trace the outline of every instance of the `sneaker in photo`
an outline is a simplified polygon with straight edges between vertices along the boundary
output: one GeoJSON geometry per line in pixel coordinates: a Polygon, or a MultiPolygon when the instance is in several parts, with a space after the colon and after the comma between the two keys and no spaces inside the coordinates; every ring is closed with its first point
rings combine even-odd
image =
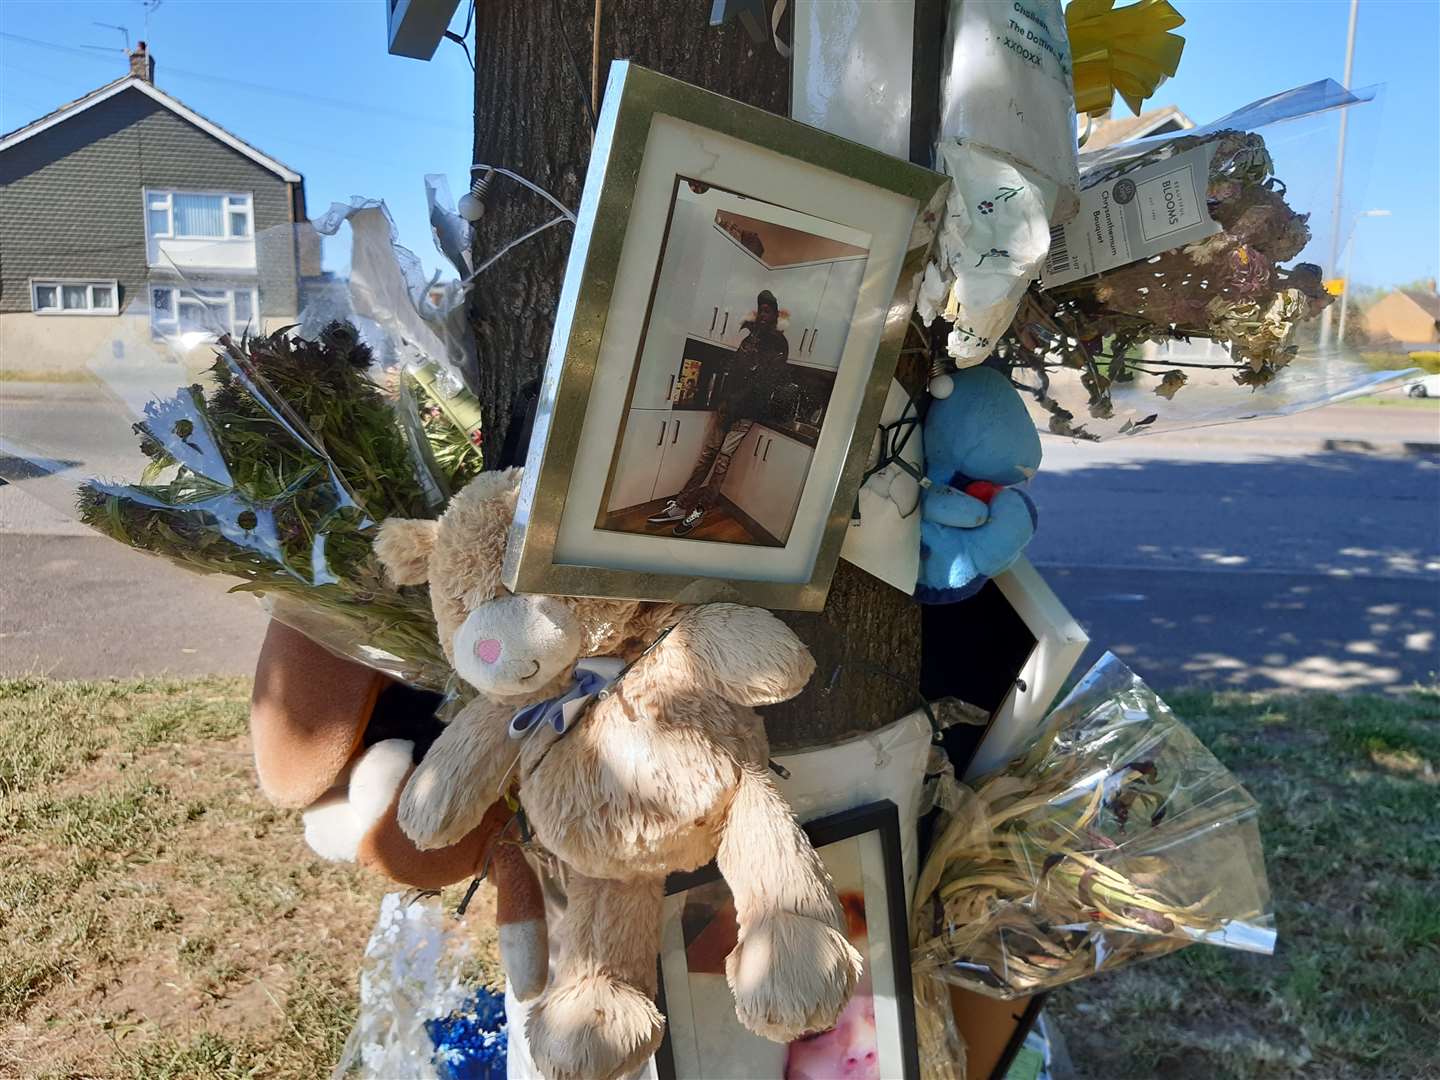
{"type": "Polygon", "coordinates": [[[684,516],[682,521],[674,527],[672,531],[675,536],[682,536],[686,535],[698,526],[704,514],[703,510],[698,508],[692,510],[684,516]]]}
{"type": "Polygon", "coordinates": [[[661,525],[679,521],[685,517],[685,513],[681,508],[677,500],[671,498],[663,509],[647,518],[647,524],[654,525],[661,525]]]}

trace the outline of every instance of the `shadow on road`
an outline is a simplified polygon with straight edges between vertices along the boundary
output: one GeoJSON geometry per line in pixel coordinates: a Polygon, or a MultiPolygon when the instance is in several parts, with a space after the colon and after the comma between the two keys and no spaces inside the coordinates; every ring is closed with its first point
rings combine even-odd
{"type": "Polygon", "coordinates": [[[1402,691],[1435,681],[1440,659],[1436,617],[1440,607],[1440,456],[1396,443],[1387,453],[1335,453],[1233,462],[1160,460],[1118,463],[1039,474],[1033,485],[1042,527],[1029,555],[1090,634],[1093,642],[1079,671],[1109,648],[1156,686],[1402,691]]]}

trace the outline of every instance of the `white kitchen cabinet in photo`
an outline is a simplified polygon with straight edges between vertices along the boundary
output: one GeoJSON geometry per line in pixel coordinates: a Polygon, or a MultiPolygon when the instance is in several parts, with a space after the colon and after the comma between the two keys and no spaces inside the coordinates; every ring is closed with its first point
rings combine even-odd
{"type": "Polygon", "coordinates": [[[648,502],[653,498],[666,443],[670,435],[670,411],[662,409],[635,409],[628,411],[619,459],[616,464],[613,482],[606,507],[607,513],[648,502]]]}
{"type": "Polygon", "coordinates": [[[757,424],[741,444],[721,491],[731,502],[782,543],[787,542],[813,454],[811,447],[757,424]]]}
{"type": "Polygon", "coordinates": [[[716,342],[721,342],[726,325],[725,313],[732,272],[738,253],[735,244],[716,227],[711,216],[698,206],[686,226],[685,242],[691,245],[696,254],[695,286],[690,327],[693,336],[716,342]]]}
{"type": "Polygon", "coordinates": [[[757,472],[759,465],[759,450],[769,430],[755,424],[747,434],[734,454],[725,479],[721,487],[721,493],[740,509],[749,514],[747,503],[753,498],[752,474],[757,472]]]}
{"type": "Polygon", "coordinates": [[[671,226],[673,242],[667,244],[660,275],[645,331],[639,367],[630,403],[632,408],[649,409],[669,408],[687,339],[691,332],[692,303],[701,267],[700,253],[693,242],[684,242],[694,230],[695,219],[704,219],[698,207],[680,201],[675,207],[671,226]]]}
{"type": "Polygon", "coordinates": [[[829,370],[838,370],[865,266],[865,259],[835,261],[831,266],[824,293],[820,303],[814,326],[801,351],[794,359],[803,364],[829,370]]]}
{"type": "Polygon", "coordinates": [[[757,297],[760,291],[771,287],[774,274],[749,252],[731,243],[730,261],[731,272],[722,313],[719,341],[727,347],[737,348],[746,335],[742,325],[757,306],[757,297]]]}
{"type": "Polygon", "coordinates": [[[800,360],[810,335],[814,329],[830,269],[829,263],[780,268],[773,271],[771,291],[777,296],[781,309],[790,313],[785,333],[790,346],[789,359],[800,360]]]}
{"type": "Polygon", "coordinates": [[[705,441],[714,414],[710,411],[677,410],[670,413],[661,462],[653,488],[653,498],[666,498],[677,494],[690,477],[705,441]]]}
{"type": "Polygon", "coordinates": [[[783,543],[788,541],[795,511],[802,493],[813,452],[809,446],[781,435],[766,433],[760,451],[758,471],[760,482],[754,485],[755,494],[747,513],[770,534],[783,543]]]}

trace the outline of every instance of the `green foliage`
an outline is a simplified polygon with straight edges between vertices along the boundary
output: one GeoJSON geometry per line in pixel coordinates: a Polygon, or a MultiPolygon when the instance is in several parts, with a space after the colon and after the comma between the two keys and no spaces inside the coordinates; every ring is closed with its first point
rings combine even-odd
{"type": "Polygon", "coordinates": [[[236,590],[265,594],[283,603],[308,634],[345,649],[362,644],[394,656],[393,672],[416,684],[442,687],[449,671],[438,644],[426,590],[391,587],[371,549],[377,524],[389,516],[430,517],[435,513],[416,474],[417,464],[392,406],[367,375],[373,358],[348,324],[332,323],[315,342],[287,336],[285,331],[237,343],[223,338],[208,388],[193,384],[166,401],[151,401],[135,431],[149,464],[141,484],[122,485],[90,480],[80,486],[76,500],[81,520],[127,545],[162,556],[188,569],[240,577],[236,590]]]}
{"type": "Polygon", "coordinates": [[[1373,369],[1383,371],[1401,370],[1413,367],[1419,368],[1428,374],[1440,374],[1440,351],[1416,351],[1406,354],[1395,352],[1369,351],[1361,354],[1363,360],[1373,369]]]}

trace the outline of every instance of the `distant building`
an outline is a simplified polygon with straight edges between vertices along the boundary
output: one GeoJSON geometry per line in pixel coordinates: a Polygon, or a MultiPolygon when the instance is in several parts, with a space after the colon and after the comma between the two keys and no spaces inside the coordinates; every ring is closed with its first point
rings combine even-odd
{"type": "Polygon", "coordinates": [[[1087,120],[1082,118],[1080,125],[1080,135],[1084,140],[1080,150],[1084,152],[1102,149],[1119,143],[1192,129],[1197,125],[1177,106],[1169,105],[1161,108],[1146,111],[1136,116],[1106,117],[1089,121],[1087,134],[1087,120]]]}
{"type": "Polygon", "coordinates": [[[0,350],[8,367],[80,366],[122,332],[115,319],[122,314],[145,321],[152,336],[269,329],[295,317],[300,269],[298,229],[269,229],[306,222],[304,180],[299,173],[197,113],[153,84],[155,63],[142,41],[130,57],[130,73],[0,138],[0,350]]]}
{"type": "Polygon", "coordinates": [[[1410,345],[1431,344],[1440,342],[1440,297],[1432,286],[1427,290],[1405,288],[1392,291],[1366,309],[1363,316],[1366,332],[1377,342],[1393,342],[1410,345]]]}

